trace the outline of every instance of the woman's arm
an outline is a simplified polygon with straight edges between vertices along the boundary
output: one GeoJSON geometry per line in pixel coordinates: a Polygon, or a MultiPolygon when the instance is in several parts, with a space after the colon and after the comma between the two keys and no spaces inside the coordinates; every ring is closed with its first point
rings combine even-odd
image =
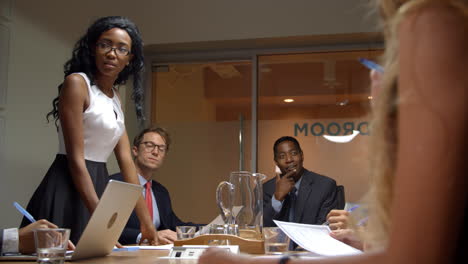
{"type": "MultiPolygon", "coordinates": [[[[124,181],[135,184],[139,185],[139,183],[134,162],[131,155],[130,149],[130,145],[126,131],[121,137],[119,141],[114,150],[124,181]]],[[[142,196],[138,200],[136,205],[135,210],[140,222],[140,227],[142,236],[140,241],[144,242],[145,238],[150,244],[158,244],[157,232],[156,231],[154,225],[151,220],[149,213],[142,196]]]]}
{"type": "Polygon", "coordinates": [[[92,213],[96,207],[99,199],[96,193],[88,171],[85,164],[84,151],[83,120],[83,113],[89,104],[89,98],[86,81],[80,75],[72,74],[65,78],[60,94],[59,101],[59,117],[64,139],[69,169],[74,184],[81,198],[88,210],[92,213]]]}

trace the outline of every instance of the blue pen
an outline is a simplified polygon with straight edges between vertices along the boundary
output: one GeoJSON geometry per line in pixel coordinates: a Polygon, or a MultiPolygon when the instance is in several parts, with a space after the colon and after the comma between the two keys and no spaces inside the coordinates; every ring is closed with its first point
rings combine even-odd
{"type": "Polygon", "coordinates": [[[360,205],[355,205],[346,211],[351,212],[360,207],[360,205]]]}
{"type": "Polygon", "coordinates": [[[368,68],[372,70],[375,70],[379,72],[380,73],[384,73],[384,68],[380,65],[370,60],[368,60],[364,58],[358,58],[359,62],[368,68]]]}
{"type": "Polygon", "coordinates": [[[360,226],[362,226],[366,224],[368,220],[368,217],[365,217],[359,221],[357,225],[360,226]]]}
{"type": "Polygon", "coordinates": [[[19,212],[27,218],[31,223],[36,222],[36,221],[32,215],[24,209],[21,205],[16,202],[13,203],[13,204],[19,212]]]}
{"type": "MultiPolygon", "coordinates": [[[[360,205],[354,205],[354,206],[347,210],[347,212],[352,212],[356,209],[360,207],[360,205]]],[[[329,220],[325,221],[322,225],[329,225],[329,221],[327,221],[329,220]]]]}

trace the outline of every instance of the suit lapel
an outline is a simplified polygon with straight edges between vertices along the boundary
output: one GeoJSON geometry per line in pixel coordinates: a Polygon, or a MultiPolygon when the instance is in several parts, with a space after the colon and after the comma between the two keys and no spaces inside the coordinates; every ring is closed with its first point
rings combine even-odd
{"type": "Polygon", "coordinates": [[[160,196],[161,198],[159,187],[158,189],[158,184],[156,181],[152,180],[152,188],[155,200],[156,203],[158,208],[158,212],[160,223],[160,229],[164,224],[165,220],[161,214],[161,207],[162,209],[161,201],[160,196]]]}
{"type": "Polygon", "coordinates": [[[304,171],[300,185],[295,209],[295,214],[294,218],[295,222],[301,222],[304,213],[304,209],[307,201],[311,193],[312,188],[310,186],[313,184],[314,180],[313,176],[308,170],[304,169],[304,171]]]}

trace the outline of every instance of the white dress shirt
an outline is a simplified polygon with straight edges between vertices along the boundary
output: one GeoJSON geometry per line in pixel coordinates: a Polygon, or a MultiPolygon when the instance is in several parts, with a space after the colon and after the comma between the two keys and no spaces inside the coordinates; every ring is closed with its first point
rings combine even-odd
{"type": "MultiPolygon", "coordinates": [[[[160,217],[158,208],[154,194],[152,188],[151,191],[152,198],[153,216],[153,223],[156,229],[157,230],[160,226],[161,222],[160,221],[160,217]]],[[[145,178],[138,174],[140,185],[144,187],[143,188],[142,193],[145,198],[146,196],[146,188],[145,184],[148,182],[145,178]]],[[[141,238],[141,232],[137,237],[136,243],[139,243],[141,238]]]]}
{"type": "Polygon", "coordinates": [[[1,249],[0,253],[15,253],[19,252],[19,236],[18,229],[16,228],[11,228],[7,229],[3,229],[3,240],[1,245],[1,249]]]}

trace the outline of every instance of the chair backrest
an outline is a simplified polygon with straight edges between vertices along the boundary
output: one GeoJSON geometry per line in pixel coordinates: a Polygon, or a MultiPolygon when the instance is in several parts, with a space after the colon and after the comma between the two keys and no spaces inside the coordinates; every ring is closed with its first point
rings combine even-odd
{"type": "Polygon", "coordinates": [[[344,209],[345,207],[346,202],[345,199],[345,195],[344,186],[342,185],[338,185],[336,191],[336,209],[344,209]]]}

